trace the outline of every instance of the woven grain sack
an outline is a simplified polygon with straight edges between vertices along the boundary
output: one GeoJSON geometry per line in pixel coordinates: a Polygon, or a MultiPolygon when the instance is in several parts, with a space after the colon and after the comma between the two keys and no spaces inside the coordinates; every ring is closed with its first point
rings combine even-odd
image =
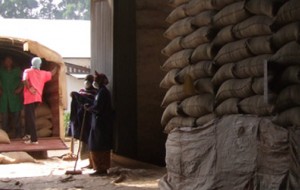
{"type": "Polygon", "coordinates": [[[288,109],[280,113],[272,120],[274,123],[282,126],[285,127],[293,125],[300,126],[300,116],[299,118],[300,112],[300,107],[294,107],[290,109],[288,109]]]}
{"type": "Polygon", "coordinates": [[[175,7],[176,7],[189,2],[191,0],[167,0],[170,6],[175,7]]]}
{"type": "Polygon", "coordinates": [[[214,10],[207,10],[209,11],[205,11],[200,13],[196,15],[192,21],[192,25],[199,27],[211,25],[212,24],[212,20],[213,16],[218,12],[214,10]]]}
{"type": "Polygon", "coordinates": [[[175,117],[170,120],[166,126],[164,130],[164,132],[168,134],[169,133],[173,130],[179,128],[190,127],[188,128],[196,127],[196,120],[195,118],[187,117],[181,117],[177,116],[179,117],[175,117]]]}
{"type": "Polygon", "coordinates": [[[249,18],[240,23],[235,25],[233,28],[233,33],[236,38],[240,39],[257,36],[268,35],[272,34],[271,28],[270,27],[273,22],[272,19],[266,16],[253,16],[249,18]]]}
{"type": "Polygon", "coordinates": [[[4,152],[6,153],[1,153],[1,155],[5,158],[2,160],[2,164],[15,164],[20,163],[33,162],[33,163],[37,161],[27,153],[25,152],[4,152]]]}
{"type": "Polygon", "coordinates": [[[196,92],[194,91],[186,91],[184,85],[174,85],[168,90],[163,100],[161,105],[162,107],[166,107],[168,105],[172,102],[176,101],[180,101],[184,100],[184,99],[189,97],[195,95],[196,92]]]}
{"type": "Polygon", "coordinates": [[[244,20],[249,17],[250,17],[250,13],[244,8],[244,4],[245,4],[242,0],[241,2],[237,2],[229,5],[225,7],[216,14],[213,18],[213,22],[216,27],[221,28],[225,27],[226,26],[236,24],[244,20]]]}
{"type": "Polygon", "coordinates": [[[217,51],[210,43],[205,43],[207,44],[202,44],[197,47],[192,54],[191,58],[191,62],[194,63],[196,63],[200,61],[207,60],[211,60],[215,56],[217,51]]]}
{"type": "MultiPolygon", "coordinates": [[[[254,78],[253,81],[252,85],[252,89],[255,94],[262,95],[264,94],[264,77],[257,77],[259,78],[254,78]]],[[[275,78],[271,75],[269,75],[268,78],[268,82],[272,81],[273,78],[275,78]]],[[[271,92],[270,89],[269,92],[271,92]]]]}
{"type": "Polygon", "coordinates": [[[171,40],[177,37],[186,35],[191,33],[196,29],[195,26],[192,25],[191,22],[193,18],[189,17],[179,20],[171,25],[166,31],[164,34],[165,37],[171,40]]]}
{"type": "Polygon", "coordinates": [[[276,101],[276,108],[278,111],[282,111],[283,110],[288,109],[295,106],[300,106],[300,85],[291,85],[285,88],[280,92],[278,97],[276,101]]]}
{"type": "Polygon", "coordinates": [[[169,104],[164,111],[161,119],[161,125],[164,126],[174,117],[177,116],[179,116],[178,110],[179,102],[174,102],[170,104],[169,104]]]}
{"type": "Polygon", "coordinates": [[[242,1],[244,0],[214,0],[212,1],[214,6],[217,10],[220,10],[225,7],[236,2],[242,1]]]}
{"type": "Polygon", "coordinates": [[[177,21],[186,17],[187,15],[185,14],[185,10],[186,4],[183,4],[181,5],[176,8],[170,13],[166,19],[166,23],[167,22],[171,24],[177,21]]]}
{"type": "Polygon", "coordinates": [[[290,66],[285,69],[282,74],[280,81],[283,87],[284,86],[285,86],[289,84],[300,84],[300,66],[299,66],[293,65],[295,66],[290,66]]]}
{"type": "Polygon", "coordinates": [[[239,98],[230,98],[226,100],[225,100],[222,102],[216,107],[215,111],[214,111],[217,116],[229,115],[234,114],[239,114],[239,109],[238,104],[240,100],[239,98]]]}
{"type": "Polygon", "coordinates": [[[186,99],[181,102],[180,106],[183,112],[188,116],[197,118],[206,114],[213,112],[214,100],[214,96],[211,94],[206,93],[208,94],[203,94],[194,96],[186,99]]]}
{"type": "Polygon", "coordinates": [[[220,47],[230,42],[236,41],[235,40],[235,38],[232,31],[233,25],[228,25],[230,26],[227,26],[223,28],[218,32],[216,36],[212,42],[213,45],[217,47],[220,47]]]}
{"type": "Polygon", "coordinates": [[[209,122],[215,119],[216,119],[216,115],[213,113],[209,113],[211,114],[207,114],[202,116],[198,118],[197,118],[196,122],[196,126],[200,126],[204,125],[209,122]]]}
{"type": "Polygon", "coordinates": [[[238,41],[229,43],[225,45],[220,49],[218,53],[215,57],[214,59],[217,65],[221,65],[220,66],[224,64],[233,62],[240,61],[244,59],[252,56],[248,46],[248,39],[244,39],[238,41]]]}
{"type": "Polygon", "coordinates": [[[245,98],[250,96],[254,94],[253,93],[251,86],[252,86],[252,79],[250,78],[246,79],[230,79],[224,82],[220,87],[217,92],[216,97],[217,101],[220,102],[226,99],[231,98],[245,98]]]}
{"type": "Polygon", "coordinates": [[[196,80],[194,83],[195,88],[197,93],[199,94],[206,93],[214,94],[214,86],[211,80],[211,78],[203,78],[196,80]]]}
{"type": "Polygon", "coordinates": [[[299,64],[300,62],[300,44],[294,41],[293,42],[289,42],[289,43],[285,45],[281,48],[270,58],[270,62],[273,63],[277,63],[285,65],[299,64]]]}
{"type": "Polygon", "coordinates": [[[187,75],[191,76],[192,80],[195,80],[201,78],[210,77],[214,75],[216,71],[216,68],[212,61],[201,61],[196,64],[190,65],[186,67],[179,72],[178,73],[176,77],[176,81],[177,81],[180,83],[184,83],[184,77],[187,75]]]}
{"type": "Polygon", "coordinates": [[[289,0],[291,1],[287,1],[279,10],[276,17],[275,21],[275,25],[276,25],[280,26],[285,25],[292,22],[300,20],[300,1],[298,0],[289,0]]]}
{"type": "Polygon", "coordinates": [[[38,120],[37,118],[35,122],[36,126],[37,131],[38,130],[44,128],[51,129],[53,125],[51,121],[49,119],[45,118],[38,118],[38,120]]]}
{"type": "Polygon", "coordinates": [[[271,54],[275,53],[274,52],[274,48],[272,47],[271,40],[271,36],[262,36],[258,37],[254,37],[249,39],[248,41],[248,45],[250,52],[254,55],[271,54]]]}
{"type": "Polygon", "coordinates": [[[190,0],[186,7],[186,14],[190,16],[194,16],[206,10],[210,10],[214,9],[213,5],[212,4],[212,0],[190,0]]]}
{"type": "Polygon", "coordinates": [[[215,30],[210,26],[203,26],[205,27],[201,27],[192,33],[184,37],[181,41],[181,47],[188,49],[192,48],[196,48],[198,46],[202,44],[208,43],[213,39],[216,34],[216,30],[215,30]]]}
{"type": "Polygon", "coordinates": [[[36,118],[42,117],[46,118],[50,118],[48,119],[52,118],[52,113],[50,108],[47,104],[43,103],[39,104],[35,110],[35,114],[36,118]]]}
{"type": "Polygon", "coordinates": [[[277,49],[281,48],[283,46],[288,43],[292,41],[297,41],[299,40],[300,30],[300,22],[296,22],[287,25],[278,30],[274,35],[273,33],[272,40],[272,45],[277,49]]]}
{"type": "Polygon", "coordinates": [[[252,114],[260,116],[265,116],[272,115],[274,112],[274,101],[276,97],[275,95],[270,94],[268,98],[269,99],[269,103],[264,101],[264,96],[262,95],[255,95],[244,99],[239,102],[239,107],[242,112],[248,114],[252,114]]]}
{"type": "Polygon", "coordinates": [[[172,86],[178,83],[177,82],[175,79],[175,78],[177,74],[180,70],[181,69],[173,69],[171,70],[167,73],[163,79],[160,84],[160,88],[168,89],[172,86]]]}
{"type": "Polygon", "coordinates": [[[161,69],[165,71],[170,71],[172,69],[179,69],[183,68],[188,65],[190,64],[190,60],[193,52],[195,50],[191,49],[187,49],[180,51],[174,54],[166,60],[164,64],[162,65],[161,69]]]}
{"type": "Polygon", "coordinates": [[[183,49],[180,44],[180,43],[182,39],[182,37],[178,37],[174,39],[173,39],[165,48],[161,50],[161,52],[163,55],[170,56],[175,53],[178,52],[183,49]]]}
{"type": "Polygon", "coordinates": [[[264,15],[272,18],[273,17],[275,16],[279,9],[282,5],[284,1],[285,0],[247,0],[245,6],[246,9],[251,13],[257,15],[264,15]]]}
{"type": "Polygon", "coordinates": [[[4,130],[0,129],[0,144],[10,144],[10,140],[8,135],[4,130]]]}
{"type": "Polygon", "coordinates": [[[266,55],[261,55],[245,59],[236,63],[236,65],[233,71],[234,75],[239,78],[258,77],[262,77],[264,74],[264,63],[273,55],[269,54],[264,54],[266,55]]]}
{"type": "Polygon", "coordinates": [[[37,130],[37,136],[40,137],[51,137],[52,135],[52,130],[51,129],[43,128],[39,129],[41,130],[37,130]]]}
{"type": "Polygon", "coordinates": [[[217,86],[221,85],[223,82],[229,79],[231,79],[236,78],[233,72],[235,65],[235,63],[230,63],[223,65],[218,69],[216,73],[213,77],[212,79],[212,83],[217,86]]]}

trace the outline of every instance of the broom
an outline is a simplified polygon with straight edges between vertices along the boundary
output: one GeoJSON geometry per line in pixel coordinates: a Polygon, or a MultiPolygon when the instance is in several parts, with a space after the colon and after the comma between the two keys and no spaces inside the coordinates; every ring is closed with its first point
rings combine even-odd
{"type": "Polygon", "coordinates": [[[79,157],[80,149],[81,151],[82,140],[83,132],[85,121],[86,113],[86,109],[84,109],[84,112],[82,124],[80,133],[79,144],[77,152],[76,159],[75,163],[74,168],[73,170],[67,170],[65,174],[70,175],[68,174],[73,175],[78,175],[82,174],[82,171],[80,170],[76,170],[77,165],[79,157]]]}

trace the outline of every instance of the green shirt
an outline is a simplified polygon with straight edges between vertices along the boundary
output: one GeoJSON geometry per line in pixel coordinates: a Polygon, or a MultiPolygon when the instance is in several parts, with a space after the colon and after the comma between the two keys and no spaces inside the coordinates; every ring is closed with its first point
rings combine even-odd
{"type": "Polygon", "coordinates": [[[21,69],[17,67],[16,67],[9,71],[2,67],[0,69],[0,83],[2,91],[2,95],[0,97],[0,112],[3,113],[12,112],[16,112],[21,111],[23,107],[23,103],[20,94],[15,94],[15,90],[21,85],[21,69]]]}

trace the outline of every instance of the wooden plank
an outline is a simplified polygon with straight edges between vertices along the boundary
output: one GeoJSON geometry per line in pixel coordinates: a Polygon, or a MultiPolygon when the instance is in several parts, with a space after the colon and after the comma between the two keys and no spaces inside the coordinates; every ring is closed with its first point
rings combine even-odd
{"type": "Polygon", "coordinates": [[[25,144],[23,140],[17,139],[19,140],[12,140],[10,144],[0,144],[0,152],[4,152],[23,151],[27,152],[38,151],[57,150],[63,150],[68,149],[68,148],[64,142],[59,138],[53,138],[55,137],[51,138],[41,138],[38,140],[39,144],[35,145],[29,145],[25,144]]]}

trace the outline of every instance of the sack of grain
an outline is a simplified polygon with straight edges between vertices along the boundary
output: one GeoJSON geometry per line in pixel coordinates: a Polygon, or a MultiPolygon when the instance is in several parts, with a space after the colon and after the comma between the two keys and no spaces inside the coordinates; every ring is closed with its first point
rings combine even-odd
{"type": "Polygon", "coordinates": [[[51,137],[52,135],[52,130],[50,129],[44,128],[39,129],[41,130],[37,130],[37,135],[39,138],[42,137],[51,137]]]}
{"type": "Polygon", "coordinates": [[[171,40],[177,37],[186,35],[191,33],[196,29],[195,26],[193,26],[191,22],[193,18],[189,17],[182,19],[174,23],[165,31],[164,36],[169,39],[171,40]]]}
{"type": "Polygon", "coordinates": [[[233,72],[233,71],[235,67],[235,63],[229,63],[224,65],[223,65],[218,69],[216,73],[213,77],[212,79],[212,83],[217,86],[221,85],[223,82],[229,79],[233,79],[236,78],[233,72]]]}
{"type": "Polygon", "coordinates": [[[180,106],[185,114],[191,117],[193,117],[197,118],[206,114],[213,112],[214,98],[215,97],[211,94],[210,94],[206,93],[208,94],[204,94],[193,96],[182,101],[180,105],[180,106]]]}
{"type": "Polygon", "coordinates": [[[52,117],[52,113],[50,108],[46,103],[42,103],[38,105],[35,110],[35,114],[36,118],[42,117],[51,119],[52,117]]]}
{"type": "MultiPolygon", "coordinates": [[[[258,95],[263,95],[264,93],[264,77],[257,77],[259,78],[255,78],[253,79],[252,88],[253,92],[258,95]]],[[[268,78],[268,82],[272,81],[273,77],[274,79],[273,75],[269,75],[268,78]]],[[[272,93],[272,92],[269,88],[269,92],[272,93]]]]}
{"type": "Polygon", "coordinates": [[[263,95],[255,95],[244,99],[240,101],[238,105],[240,109],[243,113],[250,114],[252,114],[260,116],[268,116],[273,114],[275,106],[274,107],[274,102],[276,98],[277,97],[273,94],[269,94],[268,101],[269,99],[269,103],[267,102],[265,102],[264,97],[263,95]]]}
{"type": "Polygon", "coordinates": [[[2,159],[0,160],[2,160],[0,164],[15,164],[20,163],[31,162],[33,163],[37,161],[27,153],[25,152],[4,152],[6,153],[1,153],[0,157],[2,157],[2,159]]]}
{"type": "Polygon", "coordinates": [[[213,18],[213,22],[216,27],[221,28],[225,27],[226,26],[236,24],[244,20],[249,17],[250,17],[250,13],[244,8],[244,4],[245,4],[242,0],[241,2],[237,2],[229,5],[225,7],[216,14],[213,18]]]}
{"type": "Polygon", "coordinates": [[[167,22],[171,24],[174,23],[179,20],[184,18],[188,15],[185,14],[185,10],[186,4],[183,4],[177,7],[170,13],[166,19],[166,23],[167,22]]]}
{"type": "Polygon", "coordinates": [[[236,2],[242,1],[244,0],[213,0],[213,6],[218,10],[220,10],[227,6],[236,2]]]}
{"type": "Polygon", "coordinates": [[[228,63],[239,61],[252,56],[248,46],[248,39],[244,39],[242,40],[241,40],[229,43],[225,45],[221,48],[217,54],[214,59],[216,63],[216,64],[221,65],[228,63]]]}
{"type": "Polygon", "coordinates": [[[248,78],[246,79],[230,79],[224,82],[220,87],[216,95],[216,100],[219,102],[229,98],[244,98],[249,97],[253,95],[252,86],[252,78],[248,78]]]}
{"type": "Polygon", "coordinates": [[[177,74],[180,70],[181,69],[173,69],[171,70],[167,73],[163,79],[160,84],[160,88],[168,89],[172,86],[176,84],[178,84],[175,78],[177,74]]]}
{"type": "Polygon", "coordinates": [[[187,127],[191,128],[192,127],[196,127],[196,120],[195,118],[187,117],[181,117],[177,116],[179,117],[175,117],[170,120],[166,126],[164,130],[164,132],[168,134],[169,133],[173,130],[177,128],[182,128],[187,127]]]}
{"type": "Polygon", "coordinates": [[[228,99],[227,99],[222,102],[218,105],[214,111],[214,113],[218,116],[229,115],[234,114],[238,114],[240,113],[239,110],[238,104],[240,100],[239,98],[230,98],[228,99]]]}
{"type": "Polygon", "coordinates": [[[195,88],[197,93],[199,94],[206,93],[214,94],[214,86],[211,80],[211,78],[203,78],[196,80],[194,83],[195,88]]]}
{"type": "Polygon", "coordinates": [[[271,43],[271,36],[261,36],[259,37],[254,37],[249,39],[248,41],[248,45],[250,52],[254,55],[271,54],[273,54],[274,50],[274,49],[271,43]]]}
{"type": "Polygon", "coordinates": [[[174,117],[177,116],[179,116],[178,110],[179,102],[174,102],[170,104],[169,104],[164,111],[161,119],[161,125],[164,126],[174,117]]]}
{"type": "Polygon", "coordinates": [[[191,49],[184,49],[174,54],[166,60],[164,64],[161,67],[162,70],[166,71],[170,71],[172,69],[179,69],[183,68],[188,65],[190,64],[190,60],[193,52],[195,50],[191,49]]]}
{"type": "Polygon", "coordinates": [[[184,100],[184,99],[189,97],[195,95],[196,92],[191,90],[191,91],[186,91],[184,85],[174,85],[168,90],[163,100],[161,105],[162,107],[166,107],[168,105],[172,102],[176,101],[180,101],[184,100]]]}
{"type": "Polygon", "coordinates": [[[203,26],[205,27],[201,27],[192,33],[184,37],[181,41],[181,47],[188,49],[193,48],[195,48],[202,44],[208,43],[214,38],[216,34],[216,30],[212,29],[214,28],[210,26],[203,26]]]}
{"type": "Polygon", "coordinates": [[[296,106],[300,106],[300,85],[291,85],[285,88],[280,92],[276,101],[276,110],[280,111],[291,108],[292,107],[296,106]]]}
{"type": "Polygon", "coordinates": [[[181,35],[180,37],[178,37],[174,39],[163,49],[162,50],[161,52],[162,54],[170,57],[173,54],[177,52],[178,52],[183,49],[180,44],[180,43],[182,39],[181,35]]]}
{"type": "Polygon", "coordinates": [[[236,65],[234,68],[233,72],[234,76],[238,77],[239,78],[258,77],[262,77],[264,74],[264,63],[273,55],[269,54],[264,54],[266,55],[261,55],[245,59],[236,63],[236,65]]]}
{"type": "Polygon", "coordinates": [[[0,144],[10,144],[10,140],[8,135],[4,130],[0,129],[0,144]]]}
{"type": "Polygon", "coordinates": [[[289,126],[294,125],[298,127],[300,126],[300,116],[299,118],[300,112],[300,107],[292,107],[294,108],[288,109],[280,113],[272,120],[275,124],[280,125],[284,127],[285,127],[289,126]]]}
{"type": "Polygon", "coordinates": [[[202,116],[198,118],[197,117],[196,123],[197,128],[198,126],[202,126],[211,121],[215,119],[216,119],[216,115],[213,113],[209,113],[211,114],[207,114],[202,116]]]}
{"type": "Polygon", "coordinates": [[[191,0],[167,0],[170,6],[175,7],[176,7],[189,2],[191,0]]]}
{"type": "Polygon", "coordinates": [[[248,0],[247,2],[246,0],[245,8],[251,13],[257,15],[264,15],[269,17],[272,18],[275,16],[279,9],[282,5],[284,1],[285,0],[248,0]]]}
{"type": "Polygon", "coordinates": [[[212,20],[213,16],[218,12],[214,10],[207,10],[209,11],[205,11],[200,13],[196,15],[192,21],[192,25],[199,27],[205,26],[212,25],[212,20]]]}
{"type": "Polygon", "coordinates": [[[269,35],[272,34],[271,28],[270,27],[273,22],[272,19],[266,16],[253,16],[249,18],[240,23],[236,24],[233,28],[233,33],[236,38],[240,39],[252,37],[257,36],[269,35]]]}
{"type": "Polygon", "coordinates": [[[187,75],[191,76],[192,80],[195,80],[201,78],[210,77],[214,75],[216,71],[216,67],[213,63],[212,61],[201,61],[196,64],[190,65],[186,67],[179,72],[178,73],[175,80],[182,84],[183,82],[184,84],[184,77],[187,75]]]}
{"type": "Polygon", "coordinates": [[[186,14],[190,16],[194,16],[206,10],[210,10],[214,9],[213,5],[212,4],[212,0],[190,0],[186,7],[186,14]]]}
{"type": "Polygon", "coordinates": [[[37,118],[35,122],[36,126],[36,129],[39,130],[44,128],[51,129],[53,126],[52,122],[50,122],[52,121],[46,118],[37,118]]]}
{"type": "Polygon", "coordinates": [[[300,30],[300,22],[296,22],[289,24],[285,26],[280,29],[275,33],[273,35],[271,41],[272,41],[272,45],[277,49],[281,48],[283,46],[288,43],[292,41],[297,41],[299,40],[300,30]]]}
{"type": "Polygon", "coordinates": [[[281,48],[269,59],[270,63],[278,63],[284,65],[300,64],[300,44],[294,41],[288,43],[281,48]]]}
{"type": "Polygon", "coordinates": [[[191,58],[191,62],[194,63],[196,63],[200,61],[207,60],[212,60],[213,58],[216,54],[217,50],[209,43],[204,43],[206,44],[202,44],[197,47],[192,54],[191,58]]]}
{"type": "Polygon", "coordinates": [[[294,65],[295,66],[290,66],[285,69],[282,74],[281,77],[280,81],[281,85],[281,86],[285,86],[289,84],[300,84],[300,66],[294,65]]]}
{"type": "Polygon", "coordinates": [[[291,1],[287,1],[279,10],[276,17],[275,21],[275,25],[280,26],[282,26],[292,22],[300,20],[300,1],[296,0],[289,0],[291,1]]]}
{"type": "Polygon", "coordinates": [[[216,36],[212,42],[213,46],[218,47],[220,47],[228,43],[236,41],[235,40],[235,38],[232,31],[233,25],[228,25],[230,26],[227,26],[223,28],[218,32],[216,36]]]}

